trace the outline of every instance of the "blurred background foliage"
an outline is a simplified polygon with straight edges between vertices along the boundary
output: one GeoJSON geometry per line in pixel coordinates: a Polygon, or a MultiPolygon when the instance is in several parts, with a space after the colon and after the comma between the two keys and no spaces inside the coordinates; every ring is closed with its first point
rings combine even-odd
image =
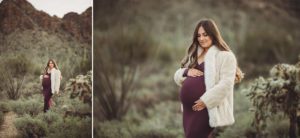
{"type": "MultiPolygon", "coordinates": [[[[216,21],[222,35],[237,57],[239,65],[246,75],[244,81],[235,87],[235,113],[236,123],[232,126],[216,129],[214,135],[221,138],[248,137],[256,137],[257,130],[251,125],[254,117],[250,98],[246,96],[249,92],[250,87],[259,76],[267,77],[272,66],[279,63],[296,64],[300,51],[300,32],[300,3],[296,0],[254,0],[250,1],[236,0],[215,1],[203,0],[153,0],[149,1],[143,0],[96,0],[94,4],[94,90],[94,127],[95,137],[144,137],[153,138],[183,137],[182,116],[180,109],[179,93],[180,89],[173,81],[173,74],[180,66],[180,62],[184,55],[187,47],[191,44],[192,36],[195,27],[199,20],[205,18],[210,18],[216,21]]],[[[266,137],[288,137],[289,118],[274,115],[271,120],[266,120],[266,137]]]]}

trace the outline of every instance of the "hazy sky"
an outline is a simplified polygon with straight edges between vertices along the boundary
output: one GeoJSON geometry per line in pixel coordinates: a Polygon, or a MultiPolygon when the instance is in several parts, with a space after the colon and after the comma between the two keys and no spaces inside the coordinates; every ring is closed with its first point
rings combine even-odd
{"type": "MultiPolygon", "coordinates": [[[[41,10],[47,13],[52,16],[55,15],[59,17],[63,17],[63,15],[67,13],[72,11],[73,12],[81,13],[85,11],[87,8],[92,6],[92,0],[26,0],[29,1],[36,9],[41,10]]],[[[3,1],[1,0],[0,0],[1,3],[3,1]]]]}

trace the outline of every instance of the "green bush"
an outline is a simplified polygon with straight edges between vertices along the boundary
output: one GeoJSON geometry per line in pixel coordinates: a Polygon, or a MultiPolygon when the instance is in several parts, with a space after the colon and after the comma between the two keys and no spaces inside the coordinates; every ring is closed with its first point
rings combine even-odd
{"type": "Polygon", "coordinates": [[[147,109],[146,114],[147,119],[143,119],[135,133],[134,136],[139,137],[156,137],[160,138],[179,137],[183,137],[182,117],[182,113],[180,111],[180,103],[178,102],[170,101],[167,101],[157,104],[152,108],[147,109]]]}
{"type": "Polygon", "coordinates": [[[152,108],[148,108],[145,113],[145,115],[139,114],[134,110],[130,110],[123,119],[124,120],[119,121],[115,120],[111,121],[107,121],[94,123],[95,127],[95,136],[106,138],[122,137],[127,138],[141,138],[139,137],[148,138],[174,138],[178,137],[179,138],[183,137],[182,116],[180,112],[179,113],[180,108],[180,104],[177,102],[167,101],[156,105],[152,108]]]}
{"type": "Polygon", "coordinates": [[[48,111],[46,112],[48,113],[42,113],[37,116],[36,115],[36,119],[42,120],[44,123],[48,124],[48,126],[49,126],[55,123],[56,122],[62,122],[62,118],[63,119],[61,114],[59,114],[50,110],[48,111]]]}
{"type": "Polygon", "coordinates": [[[3,82],[0,82],[4,84],[2,87],[6,92],[8,98],[13,100],[17,100],[20,96],[22,92],[23,89],[22,88],[24,84],[26,74],[31,71],[32,66],[32,62],[23,54],[21,54],[17,56],[11,56],[3,61],[5,66],[1,66],[0,73],[1,74],[0,77],[2,78],[3,82]]]}
{"type": "Polygon", "coordinates": [[[114,29],[113,31],[101,34],[102,33],[95,33],[96,40],[94,45],[97,45],[94,50],[97,55],[99,55],[94,58],[99,62],[94,66],[96,71],[94,76],[99,79],[95,79],[94,92],[95,96],[101,104],[99,104],[101,110],[104,114],[105,119],[111,120],[116,119],[121,119],[126,113],[133,102],[133,100],[129,98],[129,95],[133,93],[136,86],[136,78],[138,78],[137,72],[143,67],[142,63],[146,61],[150,58],[153,53],[153,49],[156,47],[156,43],[149,34],[145,29],[139,26],[135,26],[131,28],[123,27],[114,29]],[[116,99],[114,100],[106,100],[108,99],[116,99]]]}
{"type": "Polygon", "coordinates": [[[5,112],[3,113],[10,111],[11,109],[8,103],[6,102],[1,102],[0,105],[0,112],[5,112]]]}
{"type": "Polygon", "coordinates": [[[22,137],[60,137],[71,138],[92,137],[91,132],[91,125],[92,125],[90,117],[81,118],[77,117],[69,116],[64,117],[64,114],[61,114],[61,112],[55,112],[51,110],[50,110],[46,113],[42,112],[35,116],[32,116],[24,112],[22,117],[16,119],[15,124],[17,128],[20,132],[22,137]]]}
{"type": "Polygon", "coordinates": [[[128,138],[134,137],[133,136],[131,131],[133,130],[132,126],[133,127],[135,128],[135,124],[130,124],[126,122],[122,122],[114,120],[112,121],[102,122],[98,123],[94,123],[95,129],[94,134],[95,132],[95,137],[104,138],[115,138],[119,137],[128,138]]]}
{"type": "Polygon", "coordinates": [[[21,99],[17,101],[11,102],[8,103],[10,104],[12,111],[20,115],[24,115],[27,114],[33,116],[35,116],[42,112],[43,112],[43,97],[41,96],[42,97],[27,99],[21,99]],[[38,99],[39,98],[41,99],[38,99]]]}
{"type": "Polygon", "coordinates": [[[71,117],[65,117],[63,121],[61,120],[58,121],[53,123],[49,129],[50,131],[51,129],[51,134],[50,134],[46,137],[58,137],[71,138],[75,138],[92,137],[92,135],[91,131],[92,127],[91,118],[89,117],[85,118],[71,117]]]}
{"type": "Polygon", "coordinates": [[[48,132],[47,127],[47,123],[44,122],[38,119],[33,118],[30,116],[28,115],[26,115],[20,118],[17,118],[15,122],[14,123],[20,135],[25,138],[33,138],[42,137],[46,136],[48,132]]]}

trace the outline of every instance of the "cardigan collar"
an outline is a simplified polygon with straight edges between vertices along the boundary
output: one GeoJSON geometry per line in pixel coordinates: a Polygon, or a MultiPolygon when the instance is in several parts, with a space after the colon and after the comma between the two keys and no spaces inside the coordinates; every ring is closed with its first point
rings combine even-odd
{"type": "MultiPolygon", "coordinates": [[[[218,51],[220,50],[216,47],[218,46],[213,45],[208,49],[207,54],[212,52],[214,51],[218,51]]],[[[197,56],[198,54],[198,56],[202,53],[203,49],[201,46],[198,46],[197,56]]]]}
{"type": "MultiPolygon", "coordinates": [[[[206,54],[205,53],[204,62],[204,68],[205,82],[206,88],[207,90],[213,87],[215,83],[216,67],[216,55],[220,50],[214,45],[212,45],[208,50],[206,54]]],[[[200,45],[198,48],[198,55],[200,55],[202,53],[203,49],[200,45]]]]}

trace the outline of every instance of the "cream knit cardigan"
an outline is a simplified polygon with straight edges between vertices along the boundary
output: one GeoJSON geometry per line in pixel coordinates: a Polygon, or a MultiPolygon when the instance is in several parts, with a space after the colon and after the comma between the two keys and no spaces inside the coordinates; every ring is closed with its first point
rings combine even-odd
{"type": "Polygon", "coordinates": [[[59,91],[60,85],[60,80],[61,74],[60,70],[53,68],[51,71],[51,86],[52,94],[57,93],[58,95],[59,91]]]}
{"type": "MultiPolygon", "coordinates": [[[[205,104],[208,110],[209,118],[209,123],[211,127],[214,127],[230,125],[234,123],[233,106],[233,93],[235,76],[236,72],[237,62],[235,57],[233,53],[228,51],[221,51],[215,46],[213,46],[208,49],[204,59],[205,64],[204,71],[206,91],[200,98],[205,104]]],[[[174,76],[175,83],[181,86],[186,77],[183,77],[183,74],[186,68],[181,68],[177,70],[174,76]]],[[[198,55],[200,55],[203,50],[201,47],[198,47],[198,55]]]]}

